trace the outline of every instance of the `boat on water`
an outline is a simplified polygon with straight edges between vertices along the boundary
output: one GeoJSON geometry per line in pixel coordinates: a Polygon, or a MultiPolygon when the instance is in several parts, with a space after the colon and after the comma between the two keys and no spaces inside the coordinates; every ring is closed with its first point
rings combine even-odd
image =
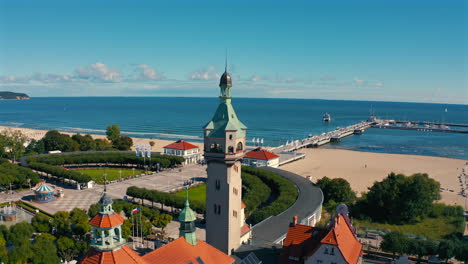
{"type": "Polygon", "coordinates": [[[331,121],[331,117],[330,114],[326,113],[322,116],[324,117],[321,119],[325,122],[330,122],[331,121]]]}
{"type": "Polygon", "coordinates": [[[440,125],[440,129],[450,129],[450,127],[446,125],[440,125]]]}

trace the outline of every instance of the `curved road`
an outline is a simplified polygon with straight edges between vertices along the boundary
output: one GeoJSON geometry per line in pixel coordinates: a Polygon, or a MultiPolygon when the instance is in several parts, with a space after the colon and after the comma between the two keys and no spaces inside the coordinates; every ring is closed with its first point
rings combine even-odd
{"type": "Polygon", "coordinates": [[[309,216],[318,208],[322,206],[323,200],[323,194],[320,188],[314,185],[312,182],[301,176],[284,170],[268,167],[263,167],[261,169],[275,173],[287,179],[295,184],[299,192],[297,200],[292,206],[282,213],[278,215],[269,218],[252,227],[252,245],[260,245],[271,244],[287,233],[289,225],[296,214],[298,217],[298,222],[309,216]]]}

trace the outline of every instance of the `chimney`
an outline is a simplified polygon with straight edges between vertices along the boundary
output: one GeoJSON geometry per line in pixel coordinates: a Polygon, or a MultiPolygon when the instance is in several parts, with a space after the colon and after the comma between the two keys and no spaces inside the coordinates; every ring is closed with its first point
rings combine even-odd
{"type": "Polygon", "coordinates": [[[298,217],[296,214],[294,217],[293,215],[293,220],[290,225],[291,227],[295,227],[297,225],[298,221],[298,217]]]}

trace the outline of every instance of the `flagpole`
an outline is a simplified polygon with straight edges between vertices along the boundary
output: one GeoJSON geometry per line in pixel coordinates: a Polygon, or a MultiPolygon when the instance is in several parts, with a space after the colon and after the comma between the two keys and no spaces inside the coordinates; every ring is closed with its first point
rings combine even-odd
{"type": "MultiPolygon", "coordinates": [[[[138,231],[138,227],[139,229],[138,224],[138,217],[135,222],[137,223],[136,228],[136,236],[138,239],[138,233],[139,235],[138,231]]],[[[136,238],[135,242],[138,243],[136,238]]],[[[136,214],[135,217],[137,217],[136,214]]]]}
{"type": "MultiPolygon", "coordinates": [[[[135,228],[134,223],[133,212],[133,208],[131,213],[132,217],[132,233],[133,239],[135,236],[135,228]]],[[[133,241],[133,249],[135,249],[135,240],[134,238],[133,241]]]]}
{"type": "Polygon", "coordinates": [[[140,210],[140,216],[139,214],[140,220],[140,231],[141,237],[140,244],[142,248],[143,246],[143,232],[142,232],[143,230],[141,218],[142,210],[140,210]]]}

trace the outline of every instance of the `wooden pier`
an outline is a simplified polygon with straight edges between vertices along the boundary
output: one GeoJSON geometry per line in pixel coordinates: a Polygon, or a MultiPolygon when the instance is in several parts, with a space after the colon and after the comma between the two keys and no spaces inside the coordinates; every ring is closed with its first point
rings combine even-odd
{"type": "Polygon", "coordinates": [[[376,122],[365,121],[360,123],[356,124],[343,128],[339,128],[333,131],[321,134],[322,135],[309,135],[309,137],[302,140],[297,140],[290,143],[286,145],[282,145],[269,150],[277,154],[285,152],[292,152],[299,149],[307,147],[316,147],[332,142],[338,142],[343,138],[354,134],[358,134],[362,133],[366,129],[372,127],[370,126],[376,122]],[[359,130],[361,132],[355,132],[359,130]]]}

